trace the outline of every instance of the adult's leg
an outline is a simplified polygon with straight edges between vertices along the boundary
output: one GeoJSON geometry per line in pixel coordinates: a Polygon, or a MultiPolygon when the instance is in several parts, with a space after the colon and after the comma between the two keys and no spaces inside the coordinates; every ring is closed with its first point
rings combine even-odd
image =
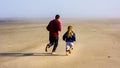
{"type": "Polygon", "coordinates": [[[51,47],[54,43],[54,37],[50,36],[49,39],[49,43],[50,41],[49,46],[51,47]]]}
{"type": "Polygon", "coordinates": [[[55,52],[58,46],[58,38],[54,38],[54,46],[52,52],[55,52]]]}
{"type": "Polygon", "coordinates": [[[46,45],[45,51],[47,52],[48,51],[48,47],[49,49],[54,43],[54,37],[50,36],[49,37],[49,44],[46,45]]]}

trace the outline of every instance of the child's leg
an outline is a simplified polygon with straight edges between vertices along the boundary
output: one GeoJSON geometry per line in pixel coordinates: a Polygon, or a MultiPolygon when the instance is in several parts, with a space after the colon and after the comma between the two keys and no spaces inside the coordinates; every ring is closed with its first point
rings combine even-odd
{"type": "Polygon", "coordinates": [[[68,57],[68,54],[71,54],[70,46],[70,42],[66,42],[66,54],[68,57]]]}
{"type": "Polygon", "coordinates": [[[67,52],[70,48],[69,42],[66,42],[66,50],[67,52]]]}
{"type": "Polygon", "coordinates": [[[70,42],[70,49],[73,50],[74,46],[73,42],[70,42]]]}

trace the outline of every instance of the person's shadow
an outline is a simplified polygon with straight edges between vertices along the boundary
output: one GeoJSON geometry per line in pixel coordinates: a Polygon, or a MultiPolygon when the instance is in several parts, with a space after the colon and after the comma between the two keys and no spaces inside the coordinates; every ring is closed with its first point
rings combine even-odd
{"type": "Polygon", "coordinates": [[[65,56],[67,55],[57,54],[45,53],[0,53],[0,56],[4,56],[2,57],[9,56],[17,57],[26,56],[65,56]]]}

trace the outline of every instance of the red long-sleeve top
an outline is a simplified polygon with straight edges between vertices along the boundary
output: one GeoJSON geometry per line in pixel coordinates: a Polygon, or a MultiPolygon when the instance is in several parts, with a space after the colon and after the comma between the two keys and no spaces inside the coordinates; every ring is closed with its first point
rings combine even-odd
{"type": "Polygon", "coordinates": [[[50,21],[47,27],[46,27],[49,32],[49,36],[52,36],[58,38],[59,36],[59,32],[57,31],[61,31],[61,22],[57,19],[53,19],[55,20],[50,21]]]}

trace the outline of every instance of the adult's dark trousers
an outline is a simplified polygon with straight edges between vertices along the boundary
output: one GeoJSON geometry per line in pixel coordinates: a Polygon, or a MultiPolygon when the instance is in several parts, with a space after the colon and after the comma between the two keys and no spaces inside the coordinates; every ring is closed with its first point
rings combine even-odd
{"type": "Polygon", "coordinates": [[[58,47],[58,38],[51,36],[49,37],[50,47],[52,46],[54,47],[53,48],[52,52],[55,52],[57,47],[58,47]],[[53,45],[54,45],[55,46],[53,46],[53,45]]]}

